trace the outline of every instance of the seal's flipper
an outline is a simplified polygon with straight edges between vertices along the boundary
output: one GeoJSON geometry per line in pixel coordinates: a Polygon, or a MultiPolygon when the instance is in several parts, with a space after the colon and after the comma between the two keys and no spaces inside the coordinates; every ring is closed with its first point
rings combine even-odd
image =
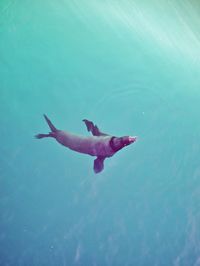
{"type": "Polygon", "coordinates": [[[50,128],[52,132],[56,132],[57,130],[53,124],[51,122],[48,117],[44,114],[44,117],[49,126],[49,128],[50,128]]]}
{"type": "Polygon", "coordinates": [[[36,137],[35,138],[39,139],[43,138],[50,137],[50,134],[38,134],[34,136],[36,137]]]}
{"type": "Polygon", "coordinates": [[[108,136],[108,134],[102,133],[97,126],[96,124],[95,126],[93,122],[86,119],[83,119],[83,121],[86,125],[88,131],[90,132],[95,136],[108,136]]]}
{"type": "Polygon", "coordinates": [[[50,132],[49,134],[39,134],[35,135],[35,138],[40,139],[48,137],[52,137],[55,138],[56,136],[54,132],[50,132]]]}
{"type": "Polygon", "coordinates": [[[101,172],[104,168],[104,163],[105,157],[97,157],[94,161],[94,167],[93,168],[95,173],[97,173],[101,172]]]}

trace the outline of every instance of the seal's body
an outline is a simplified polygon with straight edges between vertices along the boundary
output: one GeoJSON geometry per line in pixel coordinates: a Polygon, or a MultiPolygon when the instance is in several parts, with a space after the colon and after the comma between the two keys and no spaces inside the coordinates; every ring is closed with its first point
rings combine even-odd
{"type": "Polygon", "coordinates": [[[62,131],[60,130],[56,132],[55,137],[58,142],[68,148],[75,151],[93,156],[110,157],[115,153],[112,149],[109,144],[112,137],[110,136],[89,136],[87,137],[79,135],[76,135],[66,131],[62,131]]]}
{"type": "Polygon", "coordinates": [[[88,120],[83,120],[85,123],[88,130],[92,132],[93,136],[89,136],[87,137],[74,134],[69,132],[56,129],[54,125],[51,122],[46,115],[44,115],[45,119],[50,127],[51,131],[49,134],[39,134],[35,137],[39,139],[47,137],[51,137],[55,138],[58,142],[68,148],[77,152],[86,154],[98,157],[94,161],[94,169],[95,173],[101,172],[104,167],[104,162],[105,158],[111,157],[118,151],[124,147],[136,141],[136,137],[124,136],[126,137],[115,137],[101,132],[98,127],[88,120]]]}

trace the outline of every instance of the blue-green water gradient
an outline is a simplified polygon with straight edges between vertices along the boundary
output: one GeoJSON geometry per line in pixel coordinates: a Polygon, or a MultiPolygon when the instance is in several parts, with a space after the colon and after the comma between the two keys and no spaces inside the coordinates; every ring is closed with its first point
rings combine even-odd
{"type": "Polygon", "coordinates": [[[200,266],[200,166],[199,162],[200,144],[200,45],[199,40],[200,32],[199,1],[156,1],[112,1],[89,0],[77,1],[59,0],[55,1],[45,0],[2,0],[0,4],[0,133],[1,143],[0,168],[0,265],[6,266],[61,265],[102,266],[106,265],[123,266],[193,266],[200,266]],[[105,132],[115,135],[138,135],[138,141],[106,161],[104,171],[98,175],[93,174],[93,158],[72,152],[59,145],[52,139],[34,140],[34,134],[45,133],[49,130],[42,116],[43,112],[48,115],[56,127],[87,135],[86,127],[81,120],[85,118],[92,120],[105,132]]]}

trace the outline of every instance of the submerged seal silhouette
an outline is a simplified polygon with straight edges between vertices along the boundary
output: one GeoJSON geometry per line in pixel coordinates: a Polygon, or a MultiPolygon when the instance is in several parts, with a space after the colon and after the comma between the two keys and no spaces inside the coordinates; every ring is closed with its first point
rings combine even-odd
{"type": "Polygon", "coordinates": [[[92,133],[92,136],[82,136],[71,133],[67,131],[59,130],[55,127],[45,114],[44,117],[49,126],[52,131],[47,134],[37,134],[35,137],[38,139],[49,137],[55,138],[59,143],[72,150],[77,152],[86,154],[98,157],[94,161],[94,166],[93,168],[95,173],[101,172],[104,168],[104,160],[112,156],[117,152],[126,146],[131,144],[136,141],[137,137],[127,136],[120,137],[112,136],[108,134],[101,132],[97,126],[92,122],[86,119],[83,120],[86,126],[88,131],[92,133]]]}

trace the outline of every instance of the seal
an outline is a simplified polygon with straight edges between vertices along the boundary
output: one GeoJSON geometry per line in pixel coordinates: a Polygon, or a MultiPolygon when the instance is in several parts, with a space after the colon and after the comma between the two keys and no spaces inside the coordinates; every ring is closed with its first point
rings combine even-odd
{"type": "Polygon", "coordinates": [[[74,151],[81,153],[86,154],[97,157],[94,161],[94,165],[93,168],[95,173],[101,172],[104,168],[104,160],[112,156],[117,152],[123,148],[135,142],[137,137],[128,136],[118,137],[114,136],[101,132],[97,126],[93,122],[86,119],[83,120],[86,126],[88,131],[92,133],[92,136],[84,136],[75,134],[70,132],[57,129],[46,115],[43,115],[51,131],[47,134],[38,134],[34,136],[39,139],[50,137],[55,138],[57,142],[66,147],[74,151]]]}

